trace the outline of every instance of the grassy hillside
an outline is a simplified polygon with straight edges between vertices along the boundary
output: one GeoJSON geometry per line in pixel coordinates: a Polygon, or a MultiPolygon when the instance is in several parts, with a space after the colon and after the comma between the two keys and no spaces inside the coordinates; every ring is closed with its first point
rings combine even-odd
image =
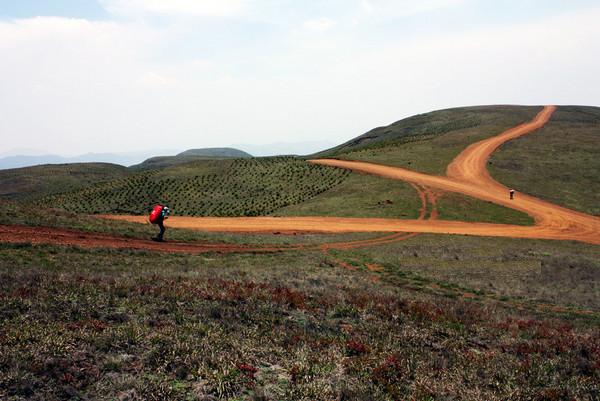
{"type": "Polygon", "coordinates": [[[80,213],[122,213],[145,214],[149,207],[158,202],[169,205],[176,215],[210,216],[251,216],[268,214],[277,209],[289,205],[303,202],[343,182],[350,172],[344,170],[313,165],[292,157],[269,158],[201,161],[159,170],[155,170],[139,173],[125,178],[91,186],[81,190],[57,195],[44,199],[42,203],[49,203],[65,210],[80,213]]]}
{"type": "Polygon", "coordinates": [[[542,107],[508,106],[481,106],[443,110],[416,116],[399,121],[387,127],[379,128],[336,148],[312,156],[316,157],[334,157],[342,159],[366,161],[408,168],[422,172],[441,175],[445,173],[447,164],[471,143],[496,135],[516,125],[533,119],[542,107]]]}
{"type": "Polygon", "coordinates": [[[489,171],[495,179],[518,190],[576,210],[595,215],[600,215],[600,107],[572,107],[559,107],[549,123],[540,131],[507,143],[492,156],[489,171]]]}
{"type": "Polygon", "coordinates": [[[275,211],[274,216],[323,216],[397,218],[414,219],[418,217],[421,203],[416,192],[409,184],[393,180],[360,174],[352,173],[343,183],[302,203],[288,206],[275,211]]]}
{"type": "Polygon", "coordinates": [[[70,191],[105,181],[127,177],[131,174],[128,169],[119,165],[100,163],[82,163],[78,164],[44,165],[39,166],[5,170],[0,170],[0,198],[16,199],[37,198],[50,194],[70,191]]]}

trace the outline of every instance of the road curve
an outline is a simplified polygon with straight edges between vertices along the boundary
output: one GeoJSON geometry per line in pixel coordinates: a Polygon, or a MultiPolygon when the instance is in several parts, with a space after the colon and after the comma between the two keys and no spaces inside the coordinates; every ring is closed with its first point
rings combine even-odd
{"type": "Polygon", "coordinates": [[[311,162],[323,165],[333,166],[415,183],[442,190],[460,193],[527,213],[535,219],[535,227],[438,221],[434,222],[419,222],[423,230],[421,231],[408,222],[411,231],[422,232],[439,232],[440,228],[445,227],[449,233],[475,235],[499,236],[548,239],[573,240],[596,244],[600,244],[600,218],[558,206],[520,192],[513,201],[509,199],[508,188],[495,181],[489,174],[486,168],[490,155],[505,142],[533,132],[544,126],[556,110],[556,106],[547,106],[530,122],[520,125],[494,137],[472,144],[454,159],[447,169],[447,177],[433,176],[401,168],[358,162],[332,159],[312,160],[311,162]]]}

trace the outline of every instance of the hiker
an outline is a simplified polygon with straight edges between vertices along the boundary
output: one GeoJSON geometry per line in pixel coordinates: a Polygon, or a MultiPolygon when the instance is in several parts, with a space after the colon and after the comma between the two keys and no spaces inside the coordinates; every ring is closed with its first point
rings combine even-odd
{"type": "Polygon", "coordinates": [[[163,242],[164,241],[163,237],[165,232],[164,220],[168,218],[170,211],[168,207],[159,204],[154,207],[149,217],[150,223],[158,225],[160,232],[157,237],[153,237],[152,240],[159,242],[163,242]]]}
{"type": "Polygon", "coordinates": [[[509,190],[510,200],[513,200],[514,198],[515,190],[513,189],[511,189],[509,190]]]}

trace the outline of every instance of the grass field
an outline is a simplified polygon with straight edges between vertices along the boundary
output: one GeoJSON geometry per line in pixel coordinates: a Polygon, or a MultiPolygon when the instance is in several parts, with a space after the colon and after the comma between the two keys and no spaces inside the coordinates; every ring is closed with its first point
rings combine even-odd
{"type": "MultiPolygon", "coordinates": [[[[29,200],[32,205],[31,209],[53,207],[80,214],[111,213],[145,214],[154,203],[162,202],[170,206],[176,215],[213,216],[255,216],[259,215],[298,216],[314,215],[355,217],[416,218],[421,207],[419,196],[411,186],[405,183],[367,175],[351,174],[344,170],[312,165],[298,158],[279,158],[199,161],[160,170],[152,170],[135,173],[110,165],[43,166],[38,168],[17,170],[13,172],[20,183],[35,181],[33,186],[19,185],[13,186],[7,178],[5,182],[17,199],[29,200]],[[105,170],[111,172],[108,176],[102,175],[105,170]],[[116,175],[121,178],[105,180],[116,175]]],[[[524,214],[460,195],[448,194],[440,199],[440,218],[513,224],[531,224],[532,220],[524,214]]]]}
{"type": "Polygon", "coordinates": [[[559,107],[550,122],[540,131],[507,143],[496,153],[492,156],[489,170],[494,178],[518,190],[566,207],[594,215],[600,215],[600,179],[598,175],[600,168],[600,107],[559,107]]]}
{"type": "Polygon", "coordinates": [[[42,246],[0,246],[0,399],[196,399],[264,400],[347,399],[357,400],[432,399],[540,400],[593,399],[600,389],[600,358],[597,299],[580,290],[589,278],[582,274],[572,275],[571,295],[567,300],[543,298],[537,291],[553,291],[548,282],[559,278],[560,263],[545,264],[549,260],[578,252],[580,259],[569,262],[580,272],[588,271],[597,280],[598,249],[583,245],[534,241],[485,239],[462,237],[420,236],[403,243],[359,251],[301,252],[274,255],[180,256],[121,251],[90,251],[42,246]],[[581,313],[571,305],[594,308],[596,312],[581,313]],[[518,288],[513,285],[524,277],[529,277],[518,288]],[[536,262],[543,265],[537,272],[531,268],[536,262]]]}
{"type": "Polygon", "coordinates": [[[305,202],[279,209],[274,212],[274,216],[327,216],[350,217],[377,217],[414,219],[418,217],[421,206],[421,202],[414,188],[405,183],[383,178],[356,173],[352,173],[343,183],[305,202]]]}

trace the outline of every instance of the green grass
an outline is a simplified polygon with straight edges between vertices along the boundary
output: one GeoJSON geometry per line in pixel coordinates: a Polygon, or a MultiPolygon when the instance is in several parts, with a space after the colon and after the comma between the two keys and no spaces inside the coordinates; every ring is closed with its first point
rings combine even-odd
{"type": "Polygon", "coordinates": [[[70,191],[101,182],[127,177],[130,173],[128,169],[119,165],[100,163],[82,163],[76,164],[46,165],[16,169],[0,170],[0,198],[11,199],[31,199],[59,192],[70,191]]]}
{"type": "Polygon", "coordinates": [[[600,107],[560,107],[549,123],[541,130],[505,144],[491,159],[490,172],[495,179],[518,190],[566,207],[594,215],[600,215],[600,180],[598,175],[600,171],[600,107]]]}
{"type": "MultiPolygon", "coordinates": [[[[323,216],[412,219],[418,218],[421,202],[414,188],[404,182],[362,174],[353,173],[341,184],[305,202],[276,210],[274,216],[323,216]]],[[[445,220],[455,220],[504,224],[531,225],[535,222],[527,214],[473,198],[453,193],[446,193],[437,200],[438,218],[445,220]]],[[[427,204],[428,216],[432,209],[432,204],[427,204]]]]}
{"type": "MultiPolygon", "coordinates": [[[[483,106],[443,110],[416,116],[399,121],[387,127],[378,128],[333,149],[314,155],[314,157],[333,157],[341,159],[371,162],[386,165],[402,167],[430,174],[444,175],[448,164],[470,144],[496,135],[521,123],[531,120],[540,111],[541,107],[505,106],[483,106]]],[[[379,210],[376,206],[378,201],[397,188],[408,194],[409,188],[390,183],[389,188],[384,185],[369,184],[364,178],[364,191],[354,183],[346,182],[345,186],[325,193],[306,204],[301,204],[284,210],[281,214],[317,214],[320,210],[327,214],[335,214],[336,208],[342,210],[343,215],[353,216],[361,213],[351,204],[343,204],[345,198],[360,198],[357,192],[353,197],[345,189],[354,190],[366,195],[366,202],[352,202],[362,209],[367,209],[370,216],[380,213],[382,217],[402,216],[390,207],[379,210]]],[[[458,194],[446,193],[440,199],[438,205],[440,219],[523,225],[533,225],[533,219],[524,213],[458,194]]],[[[399,205],[405,206],[406,200],[399,205]]]]}
{"type": "Polygon", "coordinates": [[[523,225],[534,225],[534,219],[525,213],[497,205],[493,203],[473,198],[456,193],[446,192],[438,199],[437,204],[439,219],[446,220],[454,220],[472,222],[478,222],[502,224],[523,225]]]}
{"type": "Polygon", "coordinates": [[[305,201],[343,182],[349,171],[310,164],[293,157],[274,157],[268,158],[200,161],[164,169],[147,171],[122,179],[96,185],[80,190],[52,196],[41,200],[39,204],[48,204],[71,212],[92,214],[99,213],[145,214],[152,205],[159,203],[168,205],[175,215],[208,216],[255,216],[268,214],[279,208],[305,201]]]}
{"type": "Polygon", "coordinates": [[[375,248],[360,249],[344,252],[346,258],[380,265],[396,275],[417,275],[439,283],[443,282],[469,289],[468,292],[481,292],[498,298],[504,296],[510,299],[587,309],[600,312],[600,247],[586,244],[566,241],[553,241],[461,236],[445,236],[424,234],[398,244],[382,245],[375,248]]]}
{"type": "Polygon", "coordinates": [[[394,180],[356,173],[352,173],[343,183],[305,202],[276,210],[274,216],[318,216],[359,217],[396,218],[413,219],[417,218],[421,207],[421,203],[414,189],[409,184],[394,180]]]}

